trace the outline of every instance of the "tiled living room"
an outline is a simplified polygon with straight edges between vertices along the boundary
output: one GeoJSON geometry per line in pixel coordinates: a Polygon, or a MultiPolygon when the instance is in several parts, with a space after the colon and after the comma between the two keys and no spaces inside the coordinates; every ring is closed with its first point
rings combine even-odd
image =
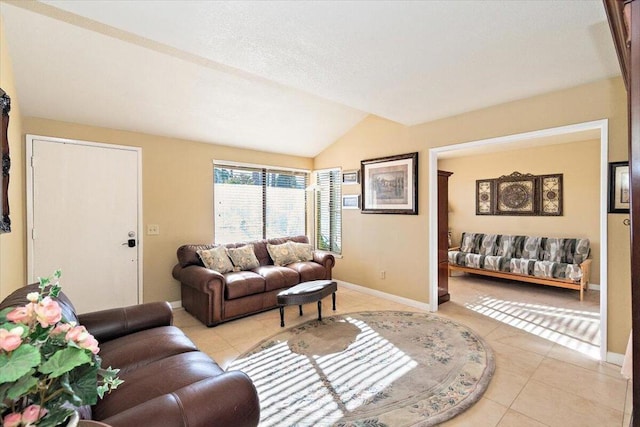
{"type": "Polygon", "coordinates": [[[640,197],[640,186],[628,173],[640,156],[633,111],[638,96],[627,56],[638,56],[628,21],[640,0],[532,1],[228,1],[124,0],[120,1],[0,0],[0,148],[3,155],[0,230],[0,418],[5,426],[155,427],[262,426],[640,426],[631,413],[640,400],[640,388],[631,381],[632,335],[640,330],[633,315],[640,304],[639,222],[629,193],[640,197]],[[469,248],[465,234],[479,237],[469,248]]]}

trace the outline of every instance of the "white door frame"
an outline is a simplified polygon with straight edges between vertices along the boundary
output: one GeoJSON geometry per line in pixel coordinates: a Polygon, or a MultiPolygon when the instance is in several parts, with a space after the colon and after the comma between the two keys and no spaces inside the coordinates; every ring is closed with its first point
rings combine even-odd
{"type": "Polygon", "coordinates": [[[138,258],[138,303],[143,303],[143,247],[142,200],[142,151],[141,147],[136,147],[69,139],[46,136],[27,134],[26,139],[26,203],[27,225],[26,231],[27,249],[27,275],[28,283],[33,283],[37,281],[34,271],[34,245],[32,237],[33,223],[33,168],[32,161],[34,140],[41,140],[60,143],[90,146],[102,148],[123,150],[136,152],[138,161],[138,172],[137,176],[138,184],[137,210],[138,214],[137,220],[138,234],[137,232],[138,258]]]}
{"type": "MultiPolygon", "coordinates": [[[[438,200],[437,181],[438,155],[442,153],[472,148],[503,145],[529,139],[533,139],[593,130],[598,130],[600,135],[600,196],[599,200],[600,212],[600,335],[601,339],[600,350],[600,360],[607,361],[607,319],[608,283],[608,235],[607,228],[608,210],[607,206],[608,192],[608,119],[593,121],[504,136],[433,148],[429,150],[429,212],[437,212],[438,200]]],[[[429,215],[429,292],[430,310],[434,312],[438,311],[437,262],[438,240],[437,215],[429,215]]]]}

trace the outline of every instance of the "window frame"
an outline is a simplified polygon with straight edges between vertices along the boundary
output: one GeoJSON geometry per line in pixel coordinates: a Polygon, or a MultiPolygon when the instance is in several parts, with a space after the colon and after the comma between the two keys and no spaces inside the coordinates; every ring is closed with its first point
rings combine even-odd
{"type": "Polygon", "coordinates": [[[314,246],[316,250],[331,253],[338,256],[342,256],[342,226],[343,222],[342,217],[342,167],[332,167],[330,168],[319,169],[313,171],[314,179],[314,204],[313,208],[314,222],[314,246]],[[334,240],[331,235],[333,227],[331,226],[332,212],[335,212],[339,222],[335,229],[339,240],[336,248],[332,248],[330,243],[328,248],[320,247],[320,234],[321,228],[319,214],[321,199],[322,195],[320,194],[323,190],[320,178],[320,173],[335,173],[334,182],[329,184],[329,192],[328,196],[330,205],[328,215],[330,224],[329,227],[329,242],[334,240]],[[337,194],[331,194],[331,187],[338,189],[337,194]],[[333,210],[331,207],[333,203],[333,210]]]}

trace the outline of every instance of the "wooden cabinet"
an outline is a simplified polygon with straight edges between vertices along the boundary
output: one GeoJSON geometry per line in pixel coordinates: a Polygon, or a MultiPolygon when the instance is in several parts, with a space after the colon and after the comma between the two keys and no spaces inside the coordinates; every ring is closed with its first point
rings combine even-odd
{"type": "Polygon", "coordinates": [[[452,172],[438,170],[438,305],[450,300],[450,295],[448,289],[448,250],[449,246],[448,231],[448,180],[452,172]]]}

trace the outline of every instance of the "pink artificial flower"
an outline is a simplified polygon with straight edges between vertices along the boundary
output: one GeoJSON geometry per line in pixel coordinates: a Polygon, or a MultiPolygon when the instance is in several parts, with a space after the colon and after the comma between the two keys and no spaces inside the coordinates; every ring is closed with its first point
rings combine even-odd
{"type": "Polygon", "coordinates": [[[55,326],[53,330],[51,330],[50,335],[53,336],[57,335],[66,334],[74,325],[75,324],[67,323],[59,323],[59,324],[55,326]]]}
{"type": "Polygon", "coordinates": [[[34,303],[30,303],[26,305],[21,307],[17,307],[7,314],[7,320],[12,321],[10,322],[29,324],[33,316],[34,312],[34,303]]]}
{"type": "Polygon", "coordinates": [[[10,413],[3,418],[3,423],[2,425],[6,427],[19,427],[21,423],[21,414],[17,413],[10,413]]]}
{"type": "Polygon", "coordinates": [[[22,337],[23,330],[21,326],[17,326],[10,330],[0,329],[0,349],[4,351],[9,352],[14,350],[19,347],[22,343],[22,337]]]}
{"type": "Polygon", "coordinates": [[[62,316],[61,309],[58,303],[47,296],[40,302],[35,306],[34,310],[36,314],[38,322],[45,328],[55,324],[61,320],[62,316]]]}
{"type": "Polygon", "coordinates": [[[89,350],[94,354],[98,354],[99,350],[98,341],[90,334],[88,334],[88,337],[79,343],[78,343],[81,348],[84,348],[89,350]]]}
{"type": "Polygon", "coordinates": [[[68,331],[65,337],[66,341],[74,341],[79,347],[90,350],[93,354],[97,354],[99,351],[98,343],[96,339],[88,332],[84,326],[80,325],[79,326],[75,326],[68,331]]]}
{"type": "Polygon", "coordinates": [[[21,419],[22,423],[26,426],[33,426],[39,420],[46,415],[47,411],[46,409],[42,408],[38,405],[33,404],[29,406],[23,411],[21,419]]]}

